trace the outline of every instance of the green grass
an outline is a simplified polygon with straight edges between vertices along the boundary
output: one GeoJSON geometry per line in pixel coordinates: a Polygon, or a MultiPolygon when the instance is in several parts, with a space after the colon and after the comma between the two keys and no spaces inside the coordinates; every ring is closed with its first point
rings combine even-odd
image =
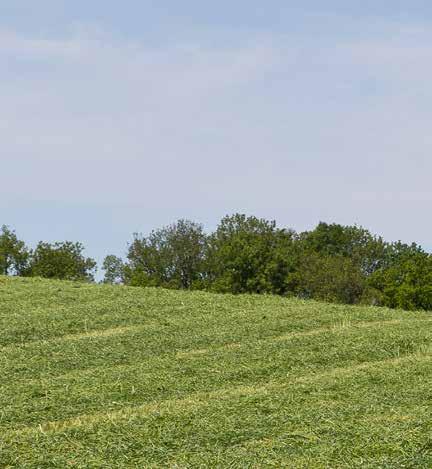
{"type": "Polygon", "coordinates": [[[238,296],[78,284],[30,279],[0,279],[0,468],[36,468],[255,467],[336,468],[340,467],[403,468],[432,468],[432,316],[428,313],[413,313],[377,308],[343,306],[265,296],[238,296]]]}

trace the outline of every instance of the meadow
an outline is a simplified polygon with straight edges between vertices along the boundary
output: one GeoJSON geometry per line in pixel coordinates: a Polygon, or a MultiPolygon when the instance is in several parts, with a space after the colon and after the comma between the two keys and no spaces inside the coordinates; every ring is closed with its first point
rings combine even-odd
{"type": "Polygon", "coordinates": [[[432,316],[426,312],[409,312],[379,308],[330,304],[264,295],[223,295],[152,288],[139,288],[23,278],[0,278],[0,468],[144,468],[151,467],[184,468],[255,468],[265,467],[322,468],[364,467],[377,468],[431,468],[432,462],[432,316]]]}

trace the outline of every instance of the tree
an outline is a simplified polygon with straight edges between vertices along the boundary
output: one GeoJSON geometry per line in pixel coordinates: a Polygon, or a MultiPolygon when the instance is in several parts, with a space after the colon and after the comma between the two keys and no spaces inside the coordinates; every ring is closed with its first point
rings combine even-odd
{"type": "Polygon", "coordinates": [[[352,259],[340,255],[336,256],[324,255],[310,251],[305,251],[303,256],[298,264],[296,271],[288,277],[288,282],[297,295],[303,298],[311,298],[325,301],[352,304],[360,302],[366,287],[364,275],[352,259]]]}
{"type": "Polygon", "coordinates": [[[204,273],[204,266],[206,247],[206,238],[202,225],[183,219],[171,225],[158,230],[153,231],[146,237],[135,235],[134,239],[129,248],[127,257],[129,261],[125,267],[125,277],[126,283],[133,285],[161,286],[169,288],[189,289],[202,287],[204,273]]]}
{"type": "Polygon", "coordinates": [[[104,258],[102,269],[106,272],[105,273],[103,282],[109,284],[115,284],[124,283],[125,266],[122,259],[114,255],[109,255],[104,258]]]}
{"type": "Polygon", "coordinates": [[[369,280],[369,285],[381,293],[381,304],[393,308],[400,308],[408,310],[424,309],[425,310],[432,310],[432,255],[425,252],[418,246],[414,244],[408,246],[399,242],[390,244],[387,264],[381,269],[375,272],[369,280]]]}
{"type": "Polygon", "coordinates": [[[239,214],[235,214],[222,219],[215,233],[210,237],[208,255],[208,281],[212,290],[220,292],[243,293],[285,293],[285,278],[290,268],[289,249],[295,234],[291,231],[278,229],[275,222],[239,214]]]}
{"type": "Polygon", "coordinates": [[[361,227],[355,226],[345,226],[338,224],[328,224],[321,221],[314,230],[302,234],[302,239],[306,248],[325,256],[341,256],[349,258],[360,268],[364,275],[368,276],[383,265],[386,255],[386,244],[382,238],[374,236],[367,230],[361,227]]]}
{"type": "Polygon", "coordinates": [[[8,275],[12,274],[16,275],[20,275],[24,274],[28,264],[29,256],[29,252],[25,245],[25,243],[17,238],[15,232],[5,225],[2,225],[0,232],[0,275],[8,275]]]}
{"type": "Polygon", "coordinates": [[[38,244],[34,252],[32,253],[29,272],[30,276],[36,276],[55,279],[83,281],[93,281],[96,268],[96,263],[93,259],[84,257],[83,253],[84,249],[83,244],[68,241],[64,242],[57,242],[53,244],[42,242],[38,244]]]}

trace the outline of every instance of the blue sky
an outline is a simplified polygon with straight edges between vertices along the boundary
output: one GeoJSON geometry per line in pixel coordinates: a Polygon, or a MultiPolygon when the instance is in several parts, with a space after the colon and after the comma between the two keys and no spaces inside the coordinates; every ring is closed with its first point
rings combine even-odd
{"type": "Polygon", "coordinates": [[[360,224],[390,240],[416,241],[432,250],[431,232],[432,114],[432,3],[428,1],[267,1],[135,1],[3,0],[0,5],[0,128],[2,180],[0,187],[0,222],[13,226],[21,237],[33,245],[39,240],[81,240],[89,253],[100,261],[107,252],[123,255],[133,232],[145,232],[183,217],[200,221],[212,230],[223,215],[239,211],[277,220],[279,224],[300,230],[309,229],[319,221],[360,224]]]}

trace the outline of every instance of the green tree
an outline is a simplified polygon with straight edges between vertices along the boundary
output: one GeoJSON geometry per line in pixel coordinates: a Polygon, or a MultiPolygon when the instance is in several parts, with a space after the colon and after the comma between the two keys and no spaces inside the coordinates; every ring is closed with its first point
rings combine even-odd
{"type": "Polygon", "coordinates": [[[351,258],[338,255],[325,255],[310,251],[304,251],[303,256],[300,257],[296,270],[288,276],[287,282],[290,284],[290,288],[299,296],[303,298],[310,298],[332,302],[352,304],[360,302],[365,291],[365,277],[359,268],[351,258]]]}
{"type": "Polygon", "coordinates": [[[391,308],[399,308],[409,310],[423,309],[426,310],[432,310],[432,255],[425,252],[418,246],[414,244],[410,246],[398,242],[391,245],[389,249],[387,264],[381,269],[375,272],[369,280],[369,285],[381,293],[380,303],[391,308]]]}
{"type": "Polygon", "coordinates": [[[382,266],[385,261],[387,245],[381,237],[377,237],[373,235],[367,230],[361,227],[355,226],[345,226],[338,224],[328,224],[321,221],[314,230],[302,234],[302,239],[306,248],[325,256],[341,256],[350,258],[362,271],[366,276],[371,274],[382,266]]]}
{"type": "Polygon", "coordinates": [[[17,238],[15,232],[5,225],[3,225],[0,230],[0,275],[8,275],[12,274],[17,275],[23,275],[27,269],[29,258],[29,252],[25,245],[25,243],[17,238]]]}
{"type": "Polygon", "coordinates": [[[124,263],[122,259],[114,255],[109,255],[104,258],[102,269],[105,271],[103,283],[112,284],[117,284],[124,283],[125,267],[124,263]]]}
{"type": "Polygon", "coordinates": [[[52,244],[43,242],[40,242],[32,254],[29,272],[30,276],[37,276],[46,278],[81,281],[94,281],[94,276],[96,269],[96,262],[90,258],[86,258],[83,254],[84,248],[82,244],[67,241],[65,242],[57,242],[52,244]]]}
{"type": "Polygon", "coordinates": [[[171,225],[151,232],[149,236],[145,237],[136,235],[128,250],[128,262],[125,268],[125,277],[126,283],[133,285],[161,286],[169,288],[189,289],[202,287],[204,276],[204,267],[206,247],[206,237],[202,225],[183,219],[171,225]]]}
{"type": "Polygon", "coordinates": [[[221,292],[244,293],[285,293],[285,278],[290,269],[290,260],[289,253],[295,234],[291,231],[278,229],[275,222],[239,214],[223,217],[214,235],[210,236],[208,255],[208,279],[211,289],[221,292]]]}

